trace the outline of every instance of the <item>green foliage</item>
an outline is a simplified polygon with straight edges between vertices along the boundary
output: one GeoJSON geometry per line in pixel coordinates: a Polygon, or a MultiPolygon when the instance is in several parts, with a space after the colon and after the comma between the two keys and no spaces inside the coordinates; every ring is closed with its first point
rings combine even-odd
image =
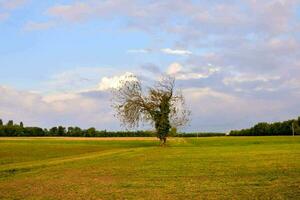
{"type": "Polygon", "coordinates": [[[24,127],[23,123],[22,122],[18,125],[19,124],[13,124],[12,120],[11,119],[7,125],[0,125],[0,137],[5,137],[30,136],[35,137],[40,136],[38,137],[45,136],[52,136],[75,137],[153,137],[157,135],[153,132],[149,131],[114,131],[116,132],[103,130],[104,131],[99,131],[94,128],[93,127],[86,130],[82,129],[78,127],[68,127],[67,130],[64,126],[53,127],[48,130],[49,129],[45,129],[38,127],[24,127]]]}
{"type": "Polygon", "coordinates": [[[14,122],[13,124],[13,120],[9,120],[7,124],[7,126],[13,126],[14,122]]]}
{"type": "Polygon", "coordinates": [[[86,130],[85,136],[87,137],[91,137],[95,135],[96,135],[96,129],[94,128],[90,128],[86,130]]]}
{"type": "Polygon", "coordinates": [[[64,136],[66,134],[66,130],[65,127],[59,126],[57,130],[58,136],[64,136]]]}
{"type": "MultiPolygon", "coordinates": [[[[14,124],[0,126],[0,137],[19,137],[17,136],[24,137],[28,136],[35,137],[41,137],[45,136],[56,137],[62,136],[63,137],[156,137],[158,132],[152,131],[117,131],[97,130],[93,127],[85,130],[78,127],[70,127],[66,128],[62,126],[54,127],[50,128],[49,130],[38,127],[24,127],[23,123],[20,123],[20,125],[14,124]]],[[[177,133],[177,128],[171,128],[170,132],[167,132],[168,136],[177,137],[201,137],[220,136],[224,136],[224,133],[177,133]]],[[[165,124],[160,125],[165,127],[165,124]]]]}
{"type": "Polygon", "coordinates": [[[157,132],[157,137],[162,141],[166,142],[165,140],[169,133],[171,127],[170,122],[169,116],[171,111],[170,110],[170,97],[166,95],[163,95],[161,99],[161,101],[159,105],[159,111],[157,110],[151,111],[151,113],[153,117],[155,125],[155,128],[157,132]]]}
{"type": "Polygon", "coordinates": [[[300,118],[299,116],[298,120],[290,120],[281,122],[269,123],[264,123],[266,122],[256,124],[254,127],[248,129],[236,130],[231,131],[230,134],[232,136],[262,136],[281,135],[290,135],[294,134],[292,128],[294,123],[295,133],[296,134],[300,135],[300,130],[299,126],[300,122],[300,118]]]}
{"type": "Polygon", "coordinates": [[[56,127],[52,127],[49,131],[49,133],[48,131],[49,136],[58,136],[58,128],[56,127]]]}

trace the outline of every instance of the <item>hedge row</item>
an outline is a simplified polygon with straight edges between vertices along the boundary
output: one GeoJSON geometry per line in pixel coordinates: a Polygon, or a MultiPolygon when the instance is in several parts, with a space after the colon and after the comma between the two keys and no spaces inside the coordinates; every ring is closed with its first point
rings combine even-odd
{"type": "Polygon", "coordinates": [[[300,117],[298,117],[298,120],[290,120],[281,122],[269,123],[264,122],[256,124],[256,125],[251,128],[248,129],[236,130],[231,131],[230,134],[232,136],[260,136],[287,135],[293,135],[293,131],[295,135],[300,135],[300,117]]]}

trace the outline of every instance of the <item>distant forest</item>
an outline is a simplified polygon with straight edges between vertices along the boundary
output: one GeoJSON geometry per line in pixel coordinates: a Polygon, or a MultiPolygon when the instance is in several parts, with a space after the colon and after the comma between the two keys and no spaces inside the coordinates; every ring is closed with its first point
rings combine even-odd
{"type": "MultiPolygon", "coordinates": [[[[96,130],[95,128],[83,129],[76,127],[67,127],[59,126],[48,129],[44,128],[36,127],[25,127],[22,121],[17,124],[10,120],[5,124],[0,118],[0,137],[24,137],[28,136],[35,137],[40,137],[44,136],[53,137],[115,137],[156,137],[155,131],[118,131],[96,130]]],[[[230,136],[260,136],[283,135],[300,135],[300,117],[296,120],[290,120],[281,122],[269,123],[263,122],[259,123],[252,127],[247,129],[238,130],[234,130],[229,133],[230,136]]],[[[225,133],[204,132],[194,133],[177,133],[176,129],[171,129],[169,136],[176,137],[199,137],[220,136],[224,136],[225,133]]]]}
{"type": "Polygon", "coordinates": [[[231,131],[230,134],[232,136],[263,136],[282,135],[300,135],[300,118],[299,116],[297,120],[290,120],[281,122],[269,123],[264,122],[256,124],[256,125],[248,129],[236,130],[231,131]]]}
{"type": "MultiPolygon", "coordinates": [[[[118,131],[96,130],[95,128],[83,129],[76,127],[65,127],[61,126],[55,127],[48,129],[37,127],[25,127],[23,123],[15,124],[12,119],[5,124],[0,118],[0,137],[40,137],[44,136],[53,137],[156,137],[156,133],[153,131],[118,131]]],[[[171,129],[170,136],[177,137],[200,137],[219,136],[226,135],[223,133],[177,133],[176,129],[171,129]]]]}

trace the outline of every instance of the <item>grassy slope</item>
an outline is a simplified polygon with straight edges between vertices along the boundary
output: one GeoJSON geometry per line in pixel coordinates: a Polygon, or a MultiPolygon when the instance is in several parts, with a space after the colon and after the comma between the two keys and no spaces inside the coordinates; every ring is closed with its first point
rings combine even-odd
{"type": "Polygon", "coordinates": [[[157,146],[159,142],[151,141],[69,141],[57,139],[0,140],[0,199],[136,199],[229,199],[300,199],[300,137],[216,137],[214,138],[188,138],[184,139],[178,138],[170,141],[169,147],[163,148],[157,146]]]}

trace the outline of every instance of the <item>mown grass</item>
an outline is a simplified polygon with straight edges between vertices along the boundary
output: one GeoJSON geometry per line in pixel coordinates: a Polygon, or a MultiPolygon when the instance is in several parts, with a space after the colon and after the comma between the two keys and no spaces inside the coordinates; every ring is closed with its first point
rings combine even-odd
{"type": "Polygon", "coordinates": [[[98,141],[94,140],[86,141],[76,140],[72,141],[60,139],[28,139],[0,140],[0,199],[300,199],[300,137],[213,137],[211,138],[177,138],[170,140],[167,147],[159,147],[157,141],[98,141]]]}

